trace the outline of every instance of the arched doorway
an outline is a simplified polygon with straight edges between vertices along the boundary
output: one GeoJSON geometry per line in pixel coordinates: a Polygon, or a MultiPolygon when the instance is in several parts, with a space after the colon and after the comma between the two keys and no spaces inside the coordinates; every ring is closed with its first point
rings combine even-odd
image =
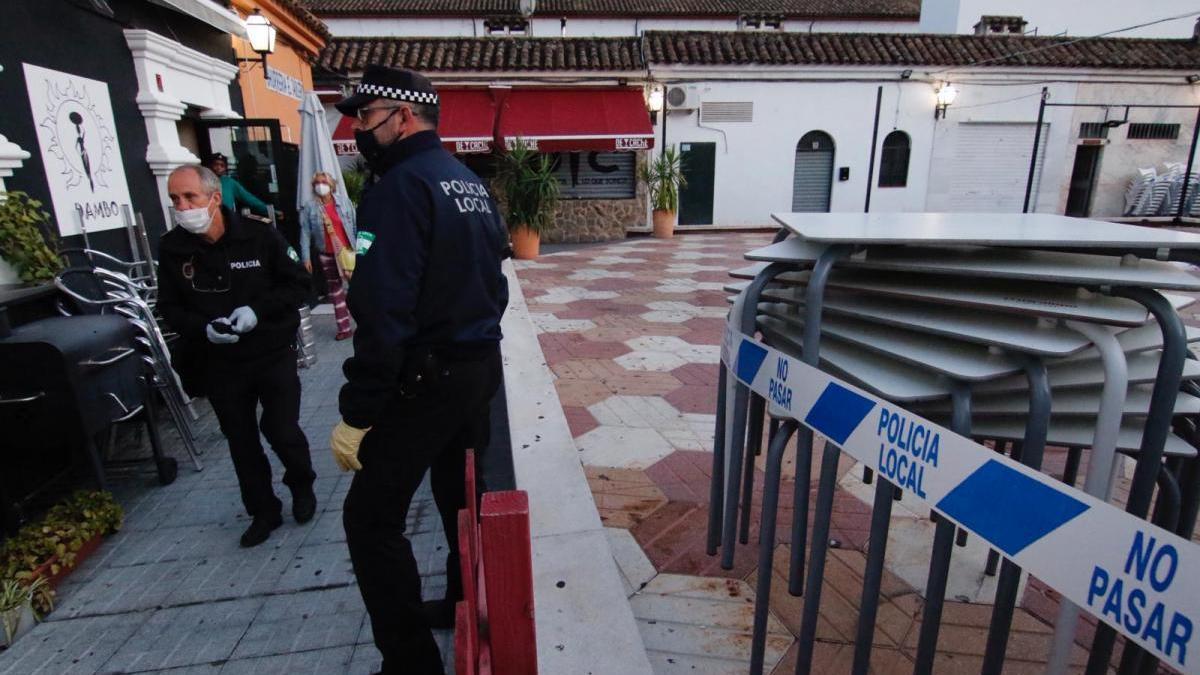
{"type": "Polygon", "coordinates": [[[834,141],[827,133],[820,131],[810,131],[801,138],[796,147],[794,168],[792,212],[829,212],[833,173],[834,153],[834,141]]]}

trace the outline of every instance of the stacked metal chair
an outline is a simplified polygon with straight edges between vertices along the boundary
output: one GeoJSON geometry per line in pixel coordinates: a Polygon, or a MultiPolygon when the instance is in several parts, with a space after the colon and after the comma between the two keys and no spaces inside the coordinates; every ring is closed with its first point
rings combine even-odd
{"type": "Polygon", "coordinates": [[[139,331],[136,340],[142,351],[141,357],[148,370],[150,382],[165,402],[172,421],[197,471],[203,467],[191,425],[198,417],[191,400],[184,390],[171,364],[169,337],[161,331],[154,307],[157,293],[152,262],[129,263],[102,252],[87,249],[69,249],[60,252],[69,266],[55,277],[55,286],[67,297],[58,302],[59,312],[65,316],[83,313],[113,313],[124,317],[139,331]],[[119,271],[103,267],[101,263],[116,267],[119,271]]]}

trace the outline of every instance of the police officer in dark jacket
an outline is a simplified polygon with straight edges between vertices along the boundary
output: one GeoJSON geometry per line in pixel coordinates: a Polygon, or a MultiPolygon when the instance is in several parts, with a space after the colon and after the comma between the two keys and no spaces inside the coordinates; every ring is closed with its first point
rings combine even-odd
{"type": "Polygon", "coordinates": [[[484,182],[446,151],[437,134],[438,96],[428,79],[410,71],[368,66],[356,93],[336,105],[343,114],[357,116],[355,138],[377,181],[364,194],[358,212],[357,263],[347,303],[358,324],[352,357],[343,365],[347,382],[340,392],[341,421],[330,440],[341,468],[357,470],[345,503],[344,523],[353,564],[383,662],[383,672],[424,675],[443,672],[439,650],[430,631],[431,624],[452,624],[453,602],[461,597],[456,514],[464,506],[465,449],[484,449],[488,440],[488,406],[501,381],[500,322],[509,295],[500,264],[508,245],[507,231],[484,182]],[[406,513],[427,469],[449,546],[446,599],[423,605],[417,565],[405,533],[406,513]]]}
{"type": "Polygon", "coordinates": [[[245,508],[253,520],[240,539],[247,548],[262,543],[282,522],[282,504],[272,489],[270,465],[259,440],[260,424],[256,417],[258,404],[262,405],[261,431],[285,467],[283,482],[291,489],[293,514],[297,522],[308,522],[315,512],[314,478],[308,443],[298,421],[301,393],[294,342],[299,322],[298,308],[308,294],[308,276],[291,248],[274,228],[239,219],[235,212],[222,206],[219,178],[204,166],[177,167],[167,181],[176,227],[163,236],[160,243],[158,309],[180,337],[173,359],[185,386],[192,394],[206,394],[228,441],[245,508]]]}

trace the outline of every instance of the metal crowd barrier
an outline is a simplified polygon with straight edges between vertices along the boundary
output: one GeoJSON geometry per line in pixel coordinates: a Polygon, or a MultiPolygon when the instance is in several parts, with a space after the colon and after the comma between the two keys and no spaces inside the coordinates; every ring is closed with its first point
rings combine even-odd
{"type": "Polygon", "coordinates": [[[1001,673],[1023,567],[1063,594],[1049,670],[1064,673],[1080,608],[1100,618],[1087,673],[1107,672],[1117,630],[1127,637],[1119,673],[1152,672],[1160,657],[1177,670],[1200,673],[1192,620],[1200,611],[1200,548],[1189,542],[1200,492],[1195,443],[1200,386],[1189,384],[1200,377],[1200,366],[1186,361],[1187,343],[1200,335],[1185,330],[1175,310],[1190,304],[1188,297],[1164,296],[1158,289],[1198,291],[1200,279],[1166,260],[1197,260],[1200,236],[1040,214],[786,214],[776,243],[746,254],[756,265],[733,273],[751,281],[737,285],[722,355],[708,546],[731,569],[737,540],[747,544],[755,454],[759,452],[766,413],[773,417],[764,484],[751,673],[762,671],[782,455],[792,433],[798,435],[789,592],[804,596],[796,673],[810,673],[839,459],[844,450],[866,465],[866,480],[878,471],[852,672],[868,673],[893,500],[904,489],[929,502],[936,523],[914,673],[932,673],[952,550],[972,531],[992,547],[989,574],[1003,553],[982,673],[1001,673]],[[885,458],[888,412],[894,418],[943,438],[941,459],[908,458],[906,476],[885,458]],[[1125,516],[1109,505],[1119,452],[1137,459],[1125,516]],[[811,540],[806,530],[814,428],[825,437],[811,540]],[[1050,483],[1039,472],[1047,443],[1070,448],[1062,483],[1050,483]],[[1086,541],[1097,514],[1112,523],[1124,550],[1086,541]],[[1104,609],[1120,591],[1137,594],[1148,615],[1122,621],[1121,597],[1114,612],[1104,609]],[[1048,559],[1043,549],[1057,539],[1082,539],[1066,564],[1048,559]],[[1050,516],[1028,512],[1028,503],[1062,510],[1036,538],[1013,536],[1050,516]],[[873,433],[852,410],[867,405],[882,418],[873,433]],[[1084,448],[1090,450],[1083,492],[1073,489],[1084,448]],[[986,516],[974,501],[990,491],[1001,498],[986,516]],[[1009,459],[966,439],[995,440],[996,449],[1012,447],[1009,459]],[[973,464],[976,471],[948,482],[956,466],[973,464]],[[805,393],[819,396],[810,408],[799,407],[805,393]],[[787,385],[789,368],[807,379],[787,385]],[[1145,519],[1157,493],[1154,524],[1145,519]],[[865,446],[847,444],[862,435],[865,446]]]}

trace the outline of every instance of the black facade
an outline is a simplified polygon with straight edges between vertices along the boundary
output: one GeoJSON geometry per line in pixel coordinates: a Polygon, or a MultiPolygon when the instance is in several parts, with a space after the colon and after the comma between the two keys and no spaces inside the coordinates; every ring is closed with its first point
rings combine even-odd
{"type": "MultiPolygon", "coordinates": [[[[125,29],[146,29],[221,61],[235,61],[230,35],[194,18],[144,0],[106,0],[113,13],[111,17],[94,8],[90,0],[15,0],[5,4],[0,29],[0,100],[7,102],[0,110],[0,133],[32,155],[5,183],[8,190],[23,191],[43,202],[45,211],[52,213],[50,194],[28,97],[22,63],[26,63],[108,83],[123,165],[134,210],[142,213],[154,245],[164,230],[161,200],[154,177],[146,161],[148,139],[144,119],[135,99],[139,90],[132,56],[123,33],[125,29]]],[[[126,259],[131,254],[124,229],[114,229],[88,234],[92,246],[126,259]]],[[[240,89],[236,79],[230,85],[230,101],[235,112],[244,113],[240,89]]],[[[79,235],[64,239],[63,246],[81,246],[79,235]]]]}

